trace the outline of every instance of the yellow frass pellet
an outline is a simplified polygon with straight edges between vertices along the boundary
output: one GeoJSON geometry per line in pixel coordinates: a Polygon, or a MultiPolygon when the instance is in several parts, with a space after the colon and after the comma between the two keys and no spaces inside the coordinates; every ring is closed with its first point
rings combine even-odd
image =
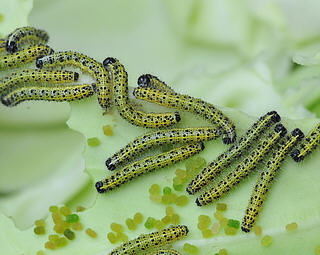
{"type": "Polygon", "coordinates": [[[227,226],[228,222],[228,219],[227,218],[223,218],[219,221],[221,226],[223,227],[227,226]]]}
{"type": "Polygon", "coordinates": [[[49,207],[49,211],[53,213],[56,212],[58,212],[59,211],[58,206],[53,206],[55,205],[49,207]]]}
{"type": "Polygon", "coordinates": [[[207,225],[208,227],[211,223],[211,220],[209,216],[207,215],[205,215],[201,214],[200,216],[199,214],[198,221],[199,223],[203,223],[207,225]]]}
{"type": "Polygon", "coordinates": [[[315,247],[315,251],[314,249],[316,255],[320,255],[320,245],[319,245],[315,247]]]}
{"type": "Polygon", "coordinates": [[[110,227],[112,228],[110,229],[117,233],[120,233],[124,231],[124,227],[120,224],[116,223],[111,223],[110,227]]]}
{"type": "Polygon", "coordinates": [[[88,146],[93,147],[95,147],[100,145],[100,140],[96,137],[92,137],[94,138],[88,138],[87,141],[88,146]]]}
{"type": "Polygon", "coordinates": [[[178,214],[174,214],[170,217],[172,217],[171,220],[171,221],[173,225],[177,225],[180,224],[180,216],[178,214]]]}
{"type": "Polygon", "coordinates": [[[87,228],[85,231],[87,235],[93,238],[96,238],[97,237],[97,233],[93,230],[91,228],[87,228]]]}
{"type": "Polygon", "coordinates": [[[39,227],[44,227],[45,225],[45,220],[44,219],[40,219],[35,221],[35,225],[39,227]]]}
{"type": "Polygon", "coordinates": [[[60,209],[60,213],[65,216],[72,214],[72,211],[66,206],[62,206],[60,209]]]}
{"type": "Polygon", "coordinates": [[[160,192],[160,186],[157,184],[152,184],[150,188],[149,189],[149,193],[153,195],[161,193],[160,192]]]}
{"type": "Polygon", "coordinates": [[[42,250],[38,250],[40,251],[37,251],[36,255],[45,255],[44,251],[42,250]]]}
{"type": "Polygon", "coordinates": [[[262,234],[262,230],[261,226],[254,226],[253,230],[256,236],[261,236],[262,234]]]}
{"type": "Polygon", "coordinates": [[[81,212],[86,210],[86,208],[82,206],[77,206],[76,211],[77,212],[81,212]]]}
{"type": "Polygon", "coordinates": [[[227,204],[223,203],[217,203],[216,206],[216,210],[219,211],[225,211],[227,208],[227,204]]]}
{"type": "Polygon", "coordinates": [[[157,203],[161,203],[162,199],[162,196],[159,194],[153,194],[155,195],[150,195],[150,200],[157,203]]]}
{"type": "Polygon", "coordinates": [[[67,222],[63,221],[60,221],[62,222],[56,224],[54,227],[54,231],[59,234],[62,234],[65,230],[66,229],[70,226],[69,225],[67,222]]]}
{"type": "Polygon", "coordinates": [[[221,255],[228,255],[228,253],[226,249],[220,249],[218,254],[221,255]]]}
{"type": "Polygon", "coordinates": [[[63,221],[62,216],[59,212],[53,212],[52,215],[52,219],[55,224],[58,224],[62,222],[63,221]]]}
{"type": "Polygon", "coordinates": [[[167,206],[166,209],[166,215],[168,216],[172,216],[174,213],[174,208],[171,206],[167,206]]]}
{"type": "Polygon", "coordinates": [[[138,212],[134,215],[133,219],[136,224],[141,224],[143,221],[143,215],[139,212],[138,212]]]}
{"type": "Polygon", "coordinates": [[[47,241],[45,244],[45,248],[53,250],[57,249],[56,248],[56,247],[54,243],[50,241],[47,241]]]}
{"type": "Polygon", "coordinates": [[[181,169],[177,169],[175,172],[176,176],[180,178],[181,179],[183,179],[187,177],[187,172],[186,171],[181,169]]]}
{"type": "Polygon", "coordinates": [[[219,222],[215,222],[215,224],[214,222],[211,228],[213,234],[218,234],[220,230],[220,223],[219,222]]]}
{"type": "Polygon", "coordinates": [[[111,244],[114,244],[118,242],[118,240],[116,234],[112,233],[114,232],[109,232],[107,235],[107,237],[111,244]]]}
{"type": "Polygon", "coordinates": [[[203,230],[202,231],[202,236],[205,238],[210,238],[214,235],[211,229],[205,229],[203,230]]]}
{"type": "Polygon", "coordinates": [[[297,223],[293,222],[294,223],[287,224],[286,227],[285,227],[288,232],[292,231],[297,229],[298,227],[297,223]]]}
{"type": "Polygon", "coordinates": [[[261,245],[265,247],[267,247],[271,245],[272,243],[272,237],[269,235],[265,235],[261,240],[261,245]]]}
{"type": "Polygon", "coordinates": [[[127,218],[125,222],[129,230],[135,230],[136,229],[136,225],[133,219],[129,218],[127,218]]]}
{"type": "Polygon", "coordinates": [[[223,219],[224,217],[221,211],[217,211],[214,213],[214,217],[219,221],[223,219]]]}
{"type": "Polygon", "coordinates": [[[71,228],[74,230],[79,231],[83,229],[83,227],[82,223],[78,222],[74,222],[76,223],[72,223],[71,228]]]}
{"type": "Polygon", "coordinates": [[[103,127],[103,133],[107,136],[112,136],[113,135],[113,131],[111,126],[110,125],[106,125],[104,126],[103,127]]]}
{"type": "Polygon", "coordinates": [[[175,202],[176,205],[179,206],[184,206],[188,204],[189,200],[187,196],[183,195],[182,195],[178,197],[177,198],[175,202]]]}
{"type": "Polygon", "coordinates": [[[171,216],[165,215],[167,216],[164,216],[161,220],[164,224],[168,225],[171,221],[172,216],[171,216]]]}
{"type": "Polygon", "coordinates": [[[183,251],[190,254],[197,254],[198,252],[198,247],[188,243],[185,243],[183,247],[183,251]]]}
{"type": "Polygon", "coordinates": [[[50,240],[48,241],[55,242],[58,238],[59,240],[59,236],[54,234],[55,235],[49,235],[48,239],[50,240]]]}
{"type": "Polygon", "coordinates": [[[68,240],[64,237],[61,237],[57,239],[57,241],[56,239],[54,243],[56,247],[63,247],[67,245],[68,244],[68,240]]]}
{"type": "Polygon", "coordinates": [[[34,228],[34,233],[37,235],[42,235],[46,233],[45,228],[42,226],[38,226],[34,228]]]}
{"type": "Polygon", "coordinates": [[[232,236],[237,234],[238,230],[232,227],[228,226],[227,225],[224,229],[226,235],[232,235],[232,236]]]}

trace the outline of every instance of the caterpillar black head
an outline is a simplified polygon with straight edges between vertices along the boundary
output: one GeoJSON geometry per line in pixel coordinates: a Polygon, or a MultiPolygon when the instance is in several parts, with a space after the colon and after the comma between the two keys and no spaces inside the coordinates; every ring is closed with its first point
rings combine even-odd
{"type": "Polygon", "coordinates": [[[151,75],[149,74],[144,74],[139,77],[137,82],[138,86],[145,87],[147,87],[150,83],[151,75]]]}

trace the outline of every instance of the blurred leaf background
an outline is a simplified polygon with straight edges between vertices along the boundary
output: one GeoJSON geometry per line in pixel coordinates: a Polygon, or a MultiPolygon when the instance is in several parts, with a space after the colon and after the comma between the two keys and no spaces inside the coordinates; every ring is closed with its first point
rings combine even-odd
{"type": "MultiPolygon", "coordinates": [[[[252,120],[270,110],[277,110],[291,128],[300,125],[306,133],[316,122],[320,113],[319,98],[320,94],[319,81],[320,17],[318,13],[320,2],[310,0],[306,1],[278,0],[271,1],[231,0],[156,0],[114,1],[58,0],[54,1],[42,0],[0,0],[1,23],[0,32],[3,37],[17,27],[29,24],[47,30],[50,36],[49,44],[57,51],[71,49],[91,56],[100,61],[109,56],[117,57],[126,67],[129,75],[129,84],[132,88],[141,73],[151,73],[159,76],[178,91],[202,98],[226,110],[235,122],[240,133],[248,127],[252,120]]],[[[106,156],[145,130],[131,126],[119,119],[116,110],[113,115],[102,117],[102,110],[97,106],[95,98],[83,101],[70,104],[38,102],[24,103],[11,109],[0,106],[0,157],[1,167],[0,194],[1,228],[6,230],[6,236],[0,236],[4,244],[0,248],[8,254],[16,254],[17,251],[32,255],[39,240],[34,241],[31,227],[35,219],[47,216],[49,205],[66,203],[71,206],[80,203],[88,207],[94,206],[99,219],[116,212],[123,204],[116,205],[107,215],[101,215],[106,206],[100,197],[97,201],[92,182],[99,176],[103,176],[103,162],[106,156]],[[108,123],[114,124],[115,136],[95,150],[86,149],[86,137],[101,136],[101,126],[108,123]],[[21,240],[28,240],[28,246],[21,240]]],[[[80,254],[97,254],[104,249],[105,237],[97,244],[92,243],[86,251],[79,245],[80,254]]],[[[214,142],[205,156],[210,162],[224,147],[214,142]]],[[[276,246],[273,251],[283,255],[287,246],[294,245],[284,237],[283,242],[288,244],[276,246]]],[[[317,203],[311,214],[319,228],[320,210],[317,203]]],[[[247,254],[251,254],[252,240],[239,244],[247,254]]],[[[213,242],[198,241],[201,246],[214,249],[213,242]]],[[[217,238],[221,245],[229,245],[234,241],[217,238]]],[[[137,182],[135,189],[142,197],[145,190],[139,191],[137,182]]],[[[145,183],[155,183],[150,175],[145,183]]],[[[121,200],[121,194],[114,194],[115,199],[121,200]]],[[[314,235],[315,227],[311,227],[310,236],[314,235]]],[[[291,249],[297,254],[301,251],[295,247],[291,249]]],[[[66,252],[76,252],[71,246],[66,252]]],[[[317,245],[310,239],[310,247],[317,245]]],[[[242,199],[245,206],[248,195],[242,199]]],[[[306,166],[316,166],[317,161],[306,166]]],[[[258,254],[270,254],[268,250],[258,254]]],[[[248,193],[249,188],[238,196],[248,193]]],[[[310,198],[310,204],[319,202],[315,201],[310,198]]],[[[183,123],[192,125],[192,121],[183,123]]],[[[242,213],[242,209],[234,208],[242,213]]],[[[3,77],[8,72],[2,72],[3,77]]],[[[306,236],[304,231],[300,236],[306,236]]]]}

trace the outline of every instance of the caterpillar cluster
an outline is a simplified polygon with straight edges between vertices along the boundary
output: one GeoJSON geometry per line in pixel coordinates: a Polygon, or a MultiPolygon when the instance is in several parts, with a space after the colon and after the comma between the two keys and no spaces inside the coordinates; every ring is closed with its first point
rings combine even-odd
{"type": "MultiPolygon", "coordinates": [[[[106,160],[106,165],[109,170],[114,170],[121,165],[128,164],[95,185],[98,192],[103,193],[114,189],[141,175],[178,162],[198,153],[204,149],[203,141],[212,140],[222,135],[223,144],[234,144],[196,175],[185,189],[191,196],[213,182],[236,160],[245,157],[231,171],[214,184],[196,199],[196,205],[203,206],[219,199],[251,173],[268,154],[273,150],[272,155],[261,174],[253,190],[241,227],[244,232],[249,232],[254,224],[273,180],[287,154],[290,154],[295,161],[300,162],[320,144],[320,123],[305,138],[302,132],[297,128],[286,136],[286,129],[280,122],[280,117],[276,111],[269,112],[258,119],[237,142],[235,124],[224,113],[215,106],[200,99],[177,93],[171,87],[154,75],[148,74],[141,75],[138,79],[138,87],[134,89],[133,95],[138,99],[177,110],[164,113],[147,113],[136,109],[129,99],[128,84],[128,75],[123,65],[116,58],[108,57],[101,63],[90,57],[74,51],[56,52],[46,44],[50,38],[45,31],[31,27],[23,27],[15,30],[5,38],[0,39],[0,70],[14,71],[0,82],[0,95],[2,104],[11,107],[28,100],[71,101],[83,99],[96,94],[98,102],[102,109],[108,110],[113,104],[121,117],[133,125],[149,128],[162,128],[174,126],[182,119],[178,111],[186,111],[198,115],[214,126],[194,128],[178,128],[159,130],[145,134],[135,139],[106,160]],[[129,161],[141,153],[153,147],[164,144],[180,144],[180,146],[169,151],[130,163],[129,161]],[[79,72],[53,70],[58,67],[76,67],[94,78],[95,82],[90,84],[79,84],[79,72]],[[27,65],[26,69],[16,70],[27,65]]],[[[149,238],[145,235],[114,250],[111,254],[133,254],[148,247],[153,247],[156,242],[165,243],[168,238],[178,237],[177,233],[186,233],[188,229],[174,227],[166,231],[153,235],[149,238]]],[[[179,254],[174,251],[160,250],[153,254],[179,254]]]]}

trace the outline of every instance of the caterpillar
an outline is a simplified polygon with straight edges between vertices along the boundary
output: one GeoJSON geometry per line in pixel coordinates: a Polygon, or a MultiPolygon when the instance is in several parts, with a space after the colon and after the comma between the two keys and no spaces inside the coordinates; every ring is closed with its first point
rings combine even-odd
{"type": "Polygon", "coordinates": [[[165,113],[147,113],[140,111],[135,110],[133,106],[130,104],[128,96],[128,76],[126,71],[124,67],[117,59],[109,57],[104,60],[103,64],[105,68],[109,73],[111,77],[112,86],[114,102],[122,118],[123,118],[133,125],[141,126],[151,128],[166,127],[175,124],[180,121],[180,117],[179,113],[175,112],[165,113]]]}
{"type": "Polygon", "coordinates": [[[42,45],[38,45],[36,46],[32,46],[25,49],[19,51],[10,55],[0,56],[0,70],[2,70],[20,66],[31,62],[37,58],[37,57],[45,55],[49,55],[53,53],[54,51],[48,46],[42,45]]]}
{"type": "Polygon", "coordinates": [[[130,240],[122,244],[118,247],[112,250],[108,255],[125,255],[123,254],[131,255],[140,254],[141,252],[150,250],[156,247],[159,247],[181,239],[187,235],[189,231],[187,226],[183,225],[178,225],[174,226],[171,226],[167,228],[160,231],[154,232],[147,234],[143,234],[132,240],[130,240]]]}
{"type": "Polygon", "coordinates": [[[198,128],[187,128],[179,129],[163,130],[150,133],[140,136],[135,139],[106,160],[106,165],[109,170],[113,170],[119,165],[126,161],[127,161],[136,156],[142,152],[152,147],[159,145],[180,143],[197,142],[201,141],[210,140],[217,138],[220,134],[216,128],[210,127],[202,127],[198,128]]]}
{"type": "Polygon", "coordinates": [[[320,123],[318,124],[317,124],[315,128],[309,132],[305,138],[298,146],[298,147],[291,152],[291,157],[297,162],[298,162],[302,161],[305,157],[313,152],[319,144],[320,142],[320,123]]]}
{"type": "Polygon", "coordinates": [[[146,254],[149,255],[182,255],[179,252],[173,249],[161,249],[157,250],[153,252],[146,254]]]}
{"type": "Polygon", "coordinates": [[[120,186],[141,175],[152,171],[178,162],[198,153],[204,149],[204,145],[202,142],[188,144],[157,155],[148,157],[144,159],[134,162],[126,166],[117,172],[108,177],[102,181],[98,181],[95,186],[98,192],[102,193],[113,190],[120,186]]]}
{"type": "Polygon", "coordinates": [[[15,106],[24,101],[31,100],[36,100],[59,101],[70,101],[79,100],[90,96],[94,94],[96,90],[96,86],[94,83],[92,84],[70,85],[66,86],[67,85],[59,86],[48,86],[44,87],[38,86],[32,86],[17,88],[5,95],[1,99],[2,103],[6,106],[11,107],[15,106]]]}
{"type": "Polygon", "coordinates": [[[26,43],[33,44],[45,44],[48,42],[49,38],[48,33],[43,30],[37,29],[33,27],[22,27],[16,29],[11,33],[8,35],[6,45],[6,49],[8,53],[14,53],[20,50],[21,50],[22,45],[26,43]]]}
{"type": "Polygon", "coordinates": [[[174,90],[168,86],[165,82],[162,81],[157,77],[150,74],[144,74],[139,77],[137,82],[138,86],[143,87],[150,88],[162,91],[174,92],[174,90]]]}
{"type": "Polygon", "coordinates": [[[161,105],[171,108],[184,110],[190,112],[197,114],[208,120],[222,129],[223,137],[223,141],[226,145],[232,143],[236,141],[236,133],[234,124],[232,123],[230,119],[214,106],[200,99],[194,98],[190,96],[167,91],[161,91],[156,89],[140,87],[134,89],[133,93],[136,98],[161,105]]]}
{"type": "Polygon", "coordinates": [[[187,186],[186,191],[190,194],[194,194],[200,190],[205,186],[211,182],[220,175],[222,171],[228,167],[236,158],[241,156],[242,153],[246,151],[253,142],[268,128],[275,123],[280,121],[281,119],[276,111],[271,111],[259,118],[235,144],[226,151],[218,156],[216,160],[212,162],[199,173],[187,186]]]}
{"type": "Polygon", "coordinates": [[[290,135],[287,135],[284,139],[280,140],[280,142],[276,151],[272,153],[270,160],[267,163],[264,169],[261,173],[252,192],[245,214],[243,218],[241,228],[243,232],[249,232],[255,223],[264,201],[275,177],[283,161],[290,151],[304,136],[303,132],[297,128],[292,131],[290,135]]]}
{"type": "Polygon", "coordinates": [[[278,140],[285,135],[287,131],[282,124],[277,124],[273,130],[268,134],[267,138],[260,141],[257,146],[243,161],[239,163],[233,171],[228,174],[217,183],[211,188],[196,199],[196,203],[199,207],[210,203],[214,201],[219,199],[235,186],[243,179],[249,175],[263,159],[278,140]]]}
{"type": "Polygon", "coordinates": [[[17,72],[11,74],[5,78],[3,80],[0,84],[0,95],[7,93],[15,87],[17,87],[22,84],[35,83],[61,83],[74,82],[78,80],[79,74],[75,72],[65,71],[52,71],[32,69],[27,69],[17,72]]]}
{"type": "Polygon", "coordinates": [[[39,68],[47,67],[64,66],[71,65],[79,68],[83,71],[88,73],[96,79],[97,95],[98,101],[100,105],[103,109],[108,109],[111,105],[112,96],[111,93],[111,87],[108,73],[107,73],[102,64],[98,62],[92,58],[80,53],[72,51],[68,51],[64,52],[60,52],[47,56],[37,58],[36,62],[36,66],[39,68]]]}

